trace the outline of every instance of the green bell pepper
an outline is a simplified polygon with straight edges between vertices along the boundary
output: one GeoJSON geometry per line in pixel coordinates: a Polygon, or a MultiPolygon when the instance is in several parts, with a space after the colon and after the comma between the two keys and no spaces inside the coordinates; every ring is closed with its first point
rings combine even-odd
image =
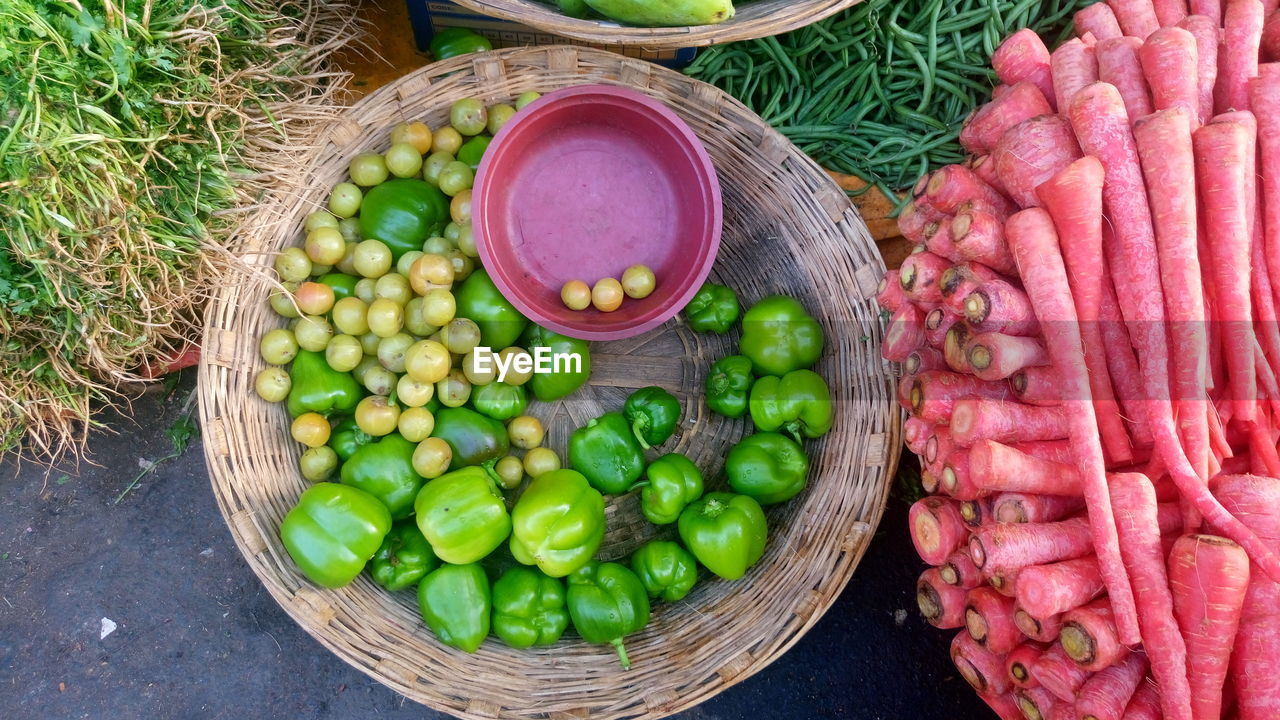
{"type": "Polygon", "coordinates": [[[362,237],[379,240],[387,246],[396,261],[407,252],[421,249],[427,238],[440,234],[449,219],[449,200],[437,187],[423,180],[412,178],[399,178],[386,181],[369,189],[365,194],[360,207],[359,220],[362,237]]]}
{"type": "Polygon", "coordinates": [[[508,454],[509,448],[509,439],[505,426],[497,420],[465,407],[439,409],[435,414],[435,425],[432,435],[445,440],[452,450],[451,470],[493,462],[508,454]]]}
{"type": "Polygon", "coordinates": [[[609,412],[577,429],[571,434],[568,446],[568,458],[570,467],[584,475],[593,487],[603,493],[612,495],[623,494],[630,490],[643,472],[645,464],[644,453],[629,424],[620,412],[609,412]]]}
{"type": "Polygon", "coordinates": [[[733,290],[723,285],[707,282],[697,292],[683,310],[690,328],[697,332],[723,334],[729,330],[738,319],[741,311],[738,297],[733,290]]]}
{"type": "Polygon", "coordinates": [[[401,519],[412,513],[415,499],[425,480],[414,470],[412,460],[417,445],[405,439],[398,433],[392,433],[376,441],[362,446],[341,466],[340,477],[343,484],[358,488],[374,496],[384,503],[394,519],[401,519]]]}
{"type": "Polygon", "coordinates": [[[406,519],[395,523],[368,565],[371,576],[378,584],[393,592],[403,590],[415,585],[440,563],[427,541],[413,520],[406,519]]]}
{"type": "Polygon", "coordinates": [[[363,396],[362,388],[350,373],[335,371],[329,366],[324,353],[299,350],[290,367],[291,388],[285,402],[290,416],[295,418],[308,412],[316,412],[326,416],[333,414],[347,414],[352,412],[363,396]]]}
{"type": "Polygon", "coordinates": [[[750,393],[750,411],[753,422],[759,430],[770,431],[781,430],[799,442],[802,437],[817,438],[829,431],[834,421],[834,415],[830,391],[826,382],[821,376],[811,370],[803,369],[790,372],[780,378],[775,376],[766,376],[755,382],[750,393]]]}
{"type": "Polygon", "coordinates": [[[710,493],[687,507],[681,515],[678,525],[679,534],[685,545],[702,564],[719,577],[728,580],[737,580],[762,557],[767,537],[767,522],[759,503],[749,496],[726,493],[710,493]]]}
{"type": "Polygon", "coordinates": [[[450,565],[446,564],[427,575],[418,586],[418,598],[420,611],[426,624],[442,643],[473,654],[482,644],[490,629],[492,600],[489,580],[483,568],[477,564],[450,565]]]}
{"type": "Polygon", "coordinates": [[[650,602],[645,587],[633,572],[621,564],[591,562],[570,575],[568,579],[567,603],[574,628],[586,642],[600,644],[609,644],[614,647],[623,668],[629,670],[631,665],[622,640],[625,636],[643,629],[650,619],[650,602]]]}
{"type": "Polygon", "coordinates": [[[591,487],[583,475],[572,470],[562,469],[542,474],[532,480],[512,509],[512,530],[510,548],[515,560],[526,565],[536,565],[546,574],[553,577],[566,576],[589,562],[601,545],[605,528],[604,502],[600,493],[591,487]]]}
{"type": "Polygon", "coordinates": [[[705,395],[708,408],[718,414],[733,418],[738,418],[744,415],[748,407],[749,392],[754,380],[751,360],[743,355],[732,355],[721,358],[713,364],[705,380],[705,395]]]}
{"type": "Polygon", "coordinates": [[[418,494],[414,506],[418,526],[438,557],[446,563],[461,564],[472,563],[483,559],[506,540],[511,533],[512,525],[501,491],[484,468],[470,467],[444,474],[427,482],[418,494]]]}
{"type": "Polygon", "coordinates": [[[644,586],[650,598],[660,598],[667,602],[676,602],[682,599],[691,591],[697,580],[697,563],[694,557],[676,542],[659,540],[652,540],[639,548],[632,554],[631,567],[644,586]]]}
{"type": "Polygon", "coordinates": [[[566,396],[576,391],[589,380],[591,372],[591,357],[588,342],[562,335],[531,323],[521,339],[524,346],[530,353],[536,353],[540,347],[552,358],[559,355],[576,356],[580,359],[580,365],[570,365],[557,368],[553,364],[549,373],[535,373],[527,384],[539,401],[550,402],[566,396]]]}
{"type": "Polygon", "coordinates": [[[506,421],[525,413],[528,403],[527,394],[523,386],[494,381],[488,384],[473,387],[470,401],[477,411],[498,421],[506,421]]]}
{"type": "Polygon", "coordinates": [[[789,500],[805,488],[809,466],[809,461],[803,449],[798,443],[783,435],[771,432],[763,432],[748,436],[731,448],[726,458],[725,469],[729,484],[735,492],[752,497],[764,506],[789,500]]]}
{"type": "Polygon", "coordinates": [[[481,344],[495,352],[513,345],[528,325],[528,321],[501,293],[485,270],[478,268],[454,290],[457,316],[472,319],[481,329],[481,344]]]}
{"type": "Polygon", "coordinates": [[[324,587],[335,588],[346,585],[355,578],[378,549],[392,525],[392,520],[386,507],[374,497],[356,488],[322,481],[303,492],[294,508],[285,516],[280,529],[281,539],[288,553],[307,578],[324,587]]]}
{"type": "Polygon", "coordinates": [[[484,153],[492,141],[492,137],[488,135],[478,135],[469,139],[461,145],[456,155],[457,160],[470,166],[473,170],[477,169],[484,153]]]}
{"type": "Polygon", "coordinates": [[[335,300],[346,298],[354,295],[355,286],[359,279],[354,276],[339,272],[333,272],[322,275],[318,278],[318,282],[329,286],[334,292],[335,300]]]}
{"type": "Polygon", "coordinates": [[[332,430],[328,444],[338,457],[341,462],[346,462],[362,447],[374,441],[373,437],[359,429],[354,417],[348,417],[339,422],[332,430]]]}
{"type": "Polygon", "coordinates": [[[437,61],[468,53],[492,50],[492,44],[487,38],[469,29],[457,27],[443,29],[434,33],[431,38],[429,48],[432,55],[437,61]]]}
{"type": "Polygon", "coordinates": [[[652,462],[646,469],[646,480],[641,491],[641,509],[645,517],[654,524],[664,525],[676,522],[685,506],[701,497],[703,490],[703,477],[698,467],[685,455],[678,453],[669,453],[652,462]]]}
{"type": "Polygon", "coordinates": [[[751,359],[756,376],[772,375],[781,376],[794,370],[811,367],[821,355],[824,342],[823,329],[796,299],[784,296],[776,295],[762,299],[750,308],[743,318],[743,330],[740,345],[741,353],[751,359]]]}
{"type": "Polygon", "coordinates": [[[670,438],[681,418],[682,408],[679,400],[667,391],[657,386],[649,386],[633,392],[625,403],[623,413],[637,439],[645,450],[660,445],[670,438]]]}
{"type": "Polygon", "coordinates": [[[492,591],[492,630],[505,644],[518,649],[554,644],[567,628],[569,621],[563,582],[532,569],[523,567],[509,568],[494,584],[492,591]]]}
{"type": "Polygon", "coordinates": [[[587,18],[590,13],[590,8],[584,0],[557,0],[557,4],[562,13],[569,17],[581,19],[587,18]]]}

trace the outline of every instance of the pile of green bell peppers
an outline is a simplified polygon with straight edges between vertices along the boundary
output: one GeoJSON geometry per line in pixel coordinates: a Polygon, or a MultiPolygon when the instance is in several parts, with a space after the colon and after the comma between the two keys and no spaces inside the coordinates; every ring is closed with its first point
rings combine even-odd
{"type": "Polygon", "coordinates": [[[623,494],[630,491],[643,472],[645,465],[644,452],[629,422],[620,412],[609,412],[577,429],[571,435],[568,447],[568,456],[570,467],[584,475],[593,487],[603,493],[612,495],[623,494]]]}

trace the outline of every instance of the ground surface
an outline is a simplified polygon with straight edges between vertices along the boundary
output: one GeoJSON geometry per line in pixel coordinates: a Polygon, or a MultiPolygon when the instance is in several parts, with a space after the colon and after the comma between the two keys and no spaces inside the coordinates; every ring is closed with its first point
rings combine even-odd
{"type": "MultiPolygon", "coordinates": [[[[292,622],[261,587],[237,551],[214,503],[198,438],[181,457],[162,463],[118,503],[113,503],[146,462],[171,453],[167,430],[184,415],[184,401],[194,385],[190,371],[168,398],[160,387],[135,402],[134,419],[108,418],[113,433],[95,433],[91,444],[98,467],[84,466],[78,474],[0,463],[0,707],[8,720],[79,718],[206,719],[309,718],[448,718],[406,700],[338,660],[292,622]]],[[[836,605],[794,649],[763,672],[678,718],[685,720],[795,720],[813,718],[872,720],[953,720],[988,717],[947,659],[947,637],[923,624],[914,608],[913,585],[919,568],[905,530],[906,503],[894,498],[869,553],[836,605]]]]}

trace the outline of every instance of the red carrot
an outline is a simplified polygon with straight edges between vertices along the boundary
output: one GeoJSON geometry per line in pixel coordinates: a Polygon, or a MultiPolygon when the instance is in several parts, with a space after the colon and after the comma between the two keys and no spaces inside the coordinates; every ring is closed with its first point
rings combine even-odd
{"type": "Polygon", "coordinates": [[[900,269],[899,280],[906,297],[913,302],[933,304],[939,302],[941,297],[938,281],[942,272],[952,264],[947,259],[929,252],[917,252],[907,256],[900,269]]]}
{"type": "Polygon", "coordinates": [[[1014,619],[1015,623],[1025,636],[1034,641],[1045,643],[1051,643],[1057,640],[1061,627],[1061,615],[1046,616],[1042,618],[1034,617],[1019,607],[1015,610],[1014,619]]]}
{"type": "Polygon", "coordinates": [[[977,110],[967,121],[959,136],[960,142],[966,149],[975,154],[989,153],[1008,129],[1029,118],[1052,113],[1053,109],[1041,90],[1034,83],[1020,82],[1011,86],[1008,91],[977,110]]]}
{"type": "Polygon", "coordinates": [[[1008,523],[1053,522],[1069,516],[1084,508],[1083,497],[1063,496],[1017,492],[1003,492],[992,499],[992,514],[996,522],[1008,523]]]}
{"type": "MultiPolygon", "coordinates": [[[[1006,227],[1011,248],[1038,317],[1044,321],[1046,343],[1054,365],[1062,371],[1065,398],[1089,398],[1088,378],[1078,320],[1056,234],[1049,214],[1041,209],[1030,209],[1011,217],[1006,227]]],[[[1095,412],[1091,402],[1077,402],[1067,416],[1071,422],[1071,446],[1076,459],[1075,468],[1081,477],[1093,541],[1108,591],[1116,608],[1117,621],[1127,642],[1133,625],[1135,610],[1125,568],[1119,561],[1115,522],[1108,497],[1106,472],[1095,412]]],[[[1073,112],[1081,105],[1080,99],[1089,93],[1087,88],[1073,105],[1073,112]]],[[[975,554],[975,562],[982,563],[975,554]]]]}
{"type": "MultiPolygon", "coordinates": [[[[1239,720],[1273,720],[1280,715],[1280,583],[1264,575],[1255,565],[1251,570],[1249,585],[1231,659],[1230,674],[1237,698],[1239,720]]],[[[1222,475],[1211,482],[1214,493],[1232,514],[1242,520],[1268,543],[1280,546],[1280,480],[1249,475],[1222,475]]]]}
{"type": "Polygon", "coordinates": [[[979,586],[983,581],[982,573],[973,562],[966,547],[962,547],[950,555],[946,561],[938,568],[941,579],[946,583],[960,588],[969,589],[979,586]]]}
{"type": "Polygon", "coordinates": [[[1160,24],[1156,15],[1152,0],[1109,0],[1109,4],[1116,15],[1119,25],[1126,36],[1131,36],[1142,40],[1159,28],[1160,24]]]}
{"type": "Polygon", "coordinates": [[[915,304],[908,302],[902,304],[892,315],[886,328],[882,348],[882,355],[885,359],[896,362],[903,361],[910,353],[925,345],[924,319],[919,309],[915,304]]]}
{"type": "Polygon", "coordinates": [[[968,592],[964,615],[966,628],[975,641],[992,652],[1002,655],[1012,650],[1023,641],[1023,637],[1013,621],[1014,601],[987,587],[978,587],[968,592]]]}
{"type": "Polygon", "coordinates": [[[1186,0],[1153,0],[1154,9],[1158,22],[1162,28],[1174,26],[1188,15],[1186,0]]]}
{"type": "Polygon", "coordinates": [[[954,403],[951,419],[954,440],[962,446],[969,447],[982,440],[1005,443],[1059,439],[1067,436],[1067,422],[1062,409],[1054,407],[1041,407],[980,398],[965,398],[954,403]]]}
{"type": "Polygon", "coordinates": [[[1199,116],[1198,77],[1198,50],[1195,36],[1186,30],[1170,24],[1154,32],[1138,51],[1139,59],[1152,96],[1153,108],[1160,110],[1181,106],[1186,108],[1193,123],[1199,116]]]}
{"type": "Polygon", "coordinates": [[[1028,492],[1053,495],[1081,495],[1085,489],[1081,474],[1070,464],[1038,458],[1024,453],[1013,447],[989,440],[978,440],[969,450],[969,470],[970,480],[980,493],[1009,492],[1028,492]]]}
{"type": "Polygon", "coordinates": [[[1061,249],[1080,326],[1091,395],[1099,423],[1099,433],[1108,462],[1123,464],[1132,461],[1132,452],[1128,433],[1123,424],[1107,364],[1106,345],[1103,337],[1101,308],[1110,283],[1103,254],[1103,212],[1102,203],[1103,169],[1096,157],[1089,156],[1076,161],[1040,186],[1037,193],[1051,216],[1059,236],[1069,240],[1061,245],[1061,249]]]}
{"type": "Polygon", "coordinates": [[[927,225],[924,231],[925,236],[924,245],[928,251],[952,261],[956,261],[959,257],[950,233],[950,218],[944,218],[940,221],[931,223],[927,225]]]}
{"type": "Polygon", "coordinates": [[[1032,676],[1046,689],[1065,702],[1073,702],[1080,689],[1091,674],[1081,668],[1066,655],[1060,645],[1054,645],[1045,651],[1032,668],[1032,676]]]}
{"type": "Polygon", "coordinates": [[[983,493],[974,485],[969,473],[969,453],[967,449],[958,449],[949,456],[940,475],[940,485],[942,490],[952,497],[962,501],[975,499],[983,493]]]}
{"type": "Polygon", "coordinates": [[[1143,384],[1141,372],[1133,351],[1129,332],[1121,316],[1115,289],[1111,283],[1107,281],[1102,300],[1099,322],[1108,371],[1111,377],[1114,391],[1123,410],[1124,417],[1129,424],[1134,446],[1150,447],[1153,443],[1147,409],[1143,401],[1143,384]]]}
{"type": "Polygon", "coordinates": [[[1206,122],[1214,115],[1214,91],[1218,75],[1219,24],[1204,15],[1190,15],[1179,24],[1195,37],[1197,52],[1197,111],[1199,124],[1206,122]]]}
{"type": "MultiPolygon", "coordinates": [[[[1052,53],[1050,63],[1056,104],[1063,112],[1068,107],[1075,94],[1085,86],[1098,80],[1097,62],[1094,48],[1078,39],[1070,39],[1052,53]]],[[[1107,7],[1103,2],[1091,7],[1107,7]]]]}
{"type": "Polygon", "coordinates": [[[974,157],[969,166],[977,176],[989,185],[1003,194],[1008,195],[995,171],[995,166],[989,155],[984,154],[974,157]]]}
{"type": "Polygon", "coordinates": [[[981,695],[1002,694],[1010,688],[1011,684],[1003,669],[1003,658],[981,646],[966,632],[959,632],[953,640],[951,647],[951,658],[961,675],[981,695]]]}
{"type": "Polygon", "coordinates": [[[1008,378],[1023,368],[1048,365],[1048,356],[1042,344],[1035,339],[1022,336],[1006,335],[1002,333],[981,333],[971,337],[966,345],[966,353],[971,368],[976,376],[986,380],[1000,380],[1008,378]]]}
{"type": "Polygon", "coordinates": [[[940,492],[940,480],[938,474],[931,472],[926,468],[921,468],[921,475],[920,480],[921,488],[925,494],[936,494],[940,492]]]}
{"type": "Polygon", "coordinates": [[[1046,406],[1055,406],[1062,403],[1059,372],[1051,366],[1024,368],[1010,378],[1010,385],[1014,395],[1027,404],[1046,406]]]}
{"type": "Polygon", "coordinates": [[[910,201],[899,214],[898,219],[899,232],[907,239],[913,243],[919,244],[924,242],[924,230],[929,223],[941,220],[944,216],[931,209],[922,207],[914,201],[910,201]]]}
{"type": "Polygon", "coordinates": [[[876,300],[880,307],[891,313],[896,312],[906,301],[899,279],[899,270],[893,269],[886,272],[877,289],[876,300]]]}
{"type": "Polygon", "coordinates": [[[963,262],[945,270],[939,280],[943,301],[943,306],[958,314],[963,314],[963,301],[965,297],[982,283],[988,280],[1000,277],[999,273],[980,263],[974,262],[963,262]]]}
{"type": "Polygon", "coordinates": [[[922,456],[925,462],[925,467],[932,472],[939,472],[946,459],[955,448],[955,444],[948,425],[936,425],[931,430],[930,435],[925,443],[924,452],[922,456]]]}
{"type": "Polygon", "coordinates": [[[1140,682],[1124,713],[1124,720],[1162,720],[1162,702],[1159,693],[1148,678],[1140,682]]]}
{"type": "Polygon", "coordinates": [[[1060,642],[1067,655],[1085,669],[1094,673],[1122,661],[1130,651],[1119,640],[1110,604],[1105,598],[1093,601],[1064,613],[1060,642]]]}
{"type": "Polygon", "coordinates": [[[1025,720],[1016,702],[1016,698],[1012,693],[998,694],[987,693],[978,695],[1001,720],[1025,720]]]}
{"type": "Polygon", "coordinates": [[[1050,720],[1051,716],[1059,705],[1063,704],[1053,693],[1042,687],[1023,688],[1017,691],[1016,695],[1018,706],[1026,720],[1050,720]]]}
{"type": "Polygon", "coordinates": [[[1280,61],[1280,12],[1272,12],[1265,23],[1261,43],[1263,57],[1272,62],[1280,61]]]}
{"type": "Polygon", "coordinates": [[[936,423],[948,423],[955,401],[963,397],[974,396],[997,398],[1008,397],[1008,390],[1006,384],[983,381],[972,376],[942,371],[929,371],[916,376],[911,391],[911,406],[916,415],[925,420],[936,423]]]}
{"type": "Polygon", "coordinates": [[[983,181],[977,174],[962,165],[948,165],[939,169],[931,176],[924,195],[921,201],[939,212],[946,214],[956,214],[962,211],[968,202],[980,207],[989,208],[1000,214],[1006,214],[1012,210],[1008,200],[1002,193],[983,181]]]}
{"type": "MultiPolygon", "coordinates": [[[[1259,165],[1262,179],[1261,192],[1261,202],[1264,232],[1262,237],[1267,270],[1272,281],[1276,302],[1280,305],[1280,64],[1266,64],[1258,67],[1258,76],[1251,84],[1251,100],[1258,126],[1257,140],[1259,165]]],[[[1280,13],[1276,14],[1272,24],[1280,28],[1280,13]]]]}
{"type": "Polygon", "coordinates": [[[1005,281],[997,279],[985,282],[967,297],[964,305],[966,319],[977,332],[1001,332],[1014,335],[1037,335],[1040,330],[1040,325],[1026,292],[1005,281]]]}
{"type": "Polygon", "coordinates": [[[1129,121],[1133,122],[1153,111],[1149,89],[1138,58],[1138,50],[1143,44],[1137,37],[1127,36],[1122,38],[1100,41],[1095,50],[1099,68],[1099,79],[1114,86],[1122,97],[1129,121]]]}
{"type": "Polygon", "coordinates": [[[1221,28],[1223,19],[1222,4],[1222,0],[1190,0],[1190,10],[1192,15],[1199,15],[1204,16],[1213,22],[1215,28],[1221,28]]]}
{"type": "Polygon", "coordinates": [[[967,323],[957,322],[949,328],[944,339],[942,352],[947,367],[958,373],[970,373],[971,371],[965,349],[968,338],[971,333],[967,323]]]}
{"type": "Polygon", "coordinates": [[[903,425],[904,442],[913,453],[919,456],[923,455],[926,441],[933,433],[933,425],[914,416],[908,418],[903,425]]]}
{"type": "MultiPolygon", "coordinates": [[[[1235,123],[1211,123],[1196,130],[1193,136],[1196,176],[1204,211],[1204,223],[1210,248],[1218,303],[1216,321],[1222,323],[1227,352],[1225,357],[1233,393],[1233,416],[1247,423],[1253,421],[1257,391],[1252,359],[1255,339],[1248,282],[1240,279],[1249,277],[1249,201],[1242,169],[1252,152],[1253,142],[1245,126],[1235,123]]],[[[1228,14],[1236,6],[1234,2],[1228,6],[1228,14]]]]}
{"type": "Polygon", "coordinates": [[[1230,0],[1225,7],[1220,75],[1215,93],[1215,110],[1219,113],[1231,110],[1250,110],[1248,84],[1250,79],[1257,76],[1260,50],[1264,21],[1264,8],[1261,0],[1230,0]]]}
{"type": "Polygon", "coordinates": [[[1011,274],[1016,270],[1004,239],[1003,219],[987,210],[975,209],[957,214],[952,221],[950,232],[958,255],[967,260],[978,263],[1004,274],[1011,274]]]}
{"type": "Polygon", "coordinates": [[[1096,598],[1105,590],[1096,557],[1088,556],[1055,563],[1025,567],[1019,574],[1016,590],[1019,606],[1035,618],[1062,614],[1096,598]]]}
{"type": "Polygon", "coordinates": [[[930,625],[942,629],[947,629],[963,627],[965,622],[965,606],[967,593],[964,589],[944,583],[939,576],[937,568],[929,568],[922,573],[917,583],[917,602],[922,615],[930,625]]]}
{"type": "Polygon", "coordinates": [[[921,347],[911,353],[903,362],[903,373],[914,375],[928,370],[945,369],[946,364],[940,351],[932,347],[921,347]]]}
{"type": "Polygon", "coordinates": [[[912,540],[918,555],[929,565],[939,565],[953,552],[964,544],[967,538],[968,532],[959,514],[957,505],[954,501],[934,496],[921,499],[913,504],[909,512],[909,522],[912,540]]]}
{"type": "Polygon", "coordinates": [[[1023,29],[1014,33],[1004,40],[991,57],[991,64],[1001,82],[1011,86],[1019,82],[1026,81],[1038,87],[1047,99],[1052,102],[1054,96],[1050,68],[1050,53],[1041,38],[1031,29],[1023,29]]]}
{"type": "Polygon", "coordinates": [[[1038,682],[1031,676],[1030,669],[1043,653],[1045,648],[1037,642],[1025,642],[1007,654],[1005,661],[1006,672],[1011,682],[1015,687],[1022,688],[1038,687],[1038,682]]]}
{"type": "Polygon", "coordinates": [[[975,529],[969,540],[970,554],[978,568],[1019,568],[1087,556],[1093,552],[1089,530],[1089,521],[1085,518],[1072,518],[1054,523],[1026,524],[994,524],[975,529]]]}
{"type": "Polygon", "coordinates": [[[973,528],[991,522],[993,518],[991,498],[987,497],[981,497],[971,500],[967,500],[960,503],[959,509],[961,517],[966,527],[973,528]]]}
{"type": "Polygon", "coordinates": [[[1221,717],[1223,688],[1249,582],[1249,561],[1245,552],[1235,543],[1227,539],[1209,535],[1186,535],[1176,540],[1169,562],[1169,574],[1176,617],[1187,645],[1188,665],[1193,717],[1197,720],[1216,720],[1221,717]]]}
{"type": "Polygon", "coordinates": [[[911,410],[911,391],[914,386],[915,381],[915,377],[910,375],[904,375],[899,379],[896,390],[896,398],[901,407],[907,410],[911,410]]]}
{"type": "Polygon", "coordinates": [[[991,155],[1002,183],[1016,203],[1023,208],[1041,205],[1035,191],[1038,186],[1082,156],[1073,133],[1065,121],[1057,114],[1032,118],[1009,129],[996,146],[991,155]]]}
{"type": "MultiPolygon", "coordinates": [[[[1133,132],[1147,186],[1162,191],[1149,193],[1159,259],[1161,280],[1165,293],[1170,340],[1178,350],[1170,359],[1173,397],[1177,405],[1179,433],[1188,456],[1201,479],[1207,481],[1209,454],[1208,426],[1204,403],[1207,397],[1205,364],[1208,360],[1206,316],[1197,246],[1197,206],[1194,188],[1185,180],[1194,176],[1194,158],[1191,141],[1194,109],[1180,106],[1145,117],[1135,124],[1133,132]]],[[[1164,28],[1152,40],[1166,32],[1186,33],[1175,28],[1164,28]]]]}
{"type": "Polygon", "coordinates": [[[1081,720],[1122,720],[1127,706],[1146,674],[1149,665],[1146,655],[1140,652],[1132,652],[1121,662],[1094,674],[1083,685],[1076,700],[1074,718],[1081,720]]]}
{"type": "Polygon", "coordinates": [[[1170,720],[1190,719],[1191,700],[1187,674],[1186,644],[1178,630],[1173,614],[1173,606],[1164,559],[1161,548],[1155,494],[1148,477],[1135,473],[1118,474],[1109,476],[1111,496],[1116,509],[1120,549],[1133,584],[1134,595],[1141,601],[1143,610],[1138,616],[1143,644],[1151,660],[1153,675],[1160,684],[1163,713],[1170,720]]]}
{"type": "Polygon", "coordinates": [[[1074,23],[1076,34],[1082,36],[1089,32],[1099,40],[1122,36],[1123,32],[1115,15],[1110,6],[1104,2],[1098,2],[1084,8],[1076,13],[1074,17],[1074,23]]]}
{"type": "Polygon", "coordinates": [[[924,339],[929,347],[940,347],[944,341],[946,334],[955,323],[962,320],[961,316],[940,306],[931,310],[924,318],[924,339]]]}

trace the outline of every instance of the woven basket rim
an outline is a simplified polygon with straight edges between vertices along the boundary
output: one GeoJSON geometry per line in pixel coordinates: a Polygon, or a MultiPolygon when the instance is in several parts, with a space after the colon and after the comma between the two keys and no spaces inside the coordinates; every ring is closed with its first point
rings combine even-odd
{"type": "Polygon", "coordinates": [[[822,20],[863,0],[753,0],[738,6],[734,17],[720,24],[661,28],[631,27],[603,20],[573,18],[565,15],[552,5],[534,0],[454,0],[458,4],[485,15],[523,24],[568,38],[606,46],[626,46],[652,50],[670,50],[719,44],[760,38],[792,31],[822,20]]]}
{"type": "MultiPolygon", "coordinates": [[[[875,360],[857,367],[872,396],[853,398],[864,405],[856,411],[878,429],[875,435],[843,439],[857,442],[862,465],[822,477],[823,504],[849,504],[850,509],[809,508],[811,493],[791,511],[797,519],[769,539],[788,560],[752,569],[763,578],[776,567],[820,568],[813,560],[801,564],[797,537],[817,532],[830,539],[814,551],[835,564],[788,588],[786,617],[771,617],[768,636],[744,639],[718,630],[714,643],[738,643],[687,669],[666,655],[628,674],[587,662],[607,651],[566,640],[543,653],[510,651],[488,640],[478,656],[463,656],[430,640],[418,643],[428,631],[396,600],[364,578],[337,592],[318,589],[301,577],[278,542],[279,503],[291,504],[302,484],[293,464],[291,478],[245,476],[262,457],[282,454],[296,464],[296,450],[287,438],[287,427],[238,427],[236,414],[261,401],[250,397],[258,360],[253,327],[238,334],[234,328],[265,321],[264,283],[229,283],[209,304],[199,376],[200,416],[206,439],[205,456],[216,500],[238,548],[270,594],[317,641],[351,665],[410,699],[463,718],[523,717],[549,720],[581,717],[654,720],[690,708],[763,669],[797,643],[836,600],[863,557],[880,522],[901,451],[901,415],[893,400],[893,369],[879,358],[880,325],[872,296],[884,265],[855,207],[818,166],[746,108],[717,89],[646,62],[588,48],[553,46],[511,49],[459,57],[422,68],[367,96],[323,129],[336,160],[318,151],[310,163],[283,174],[281,191],[260,205],[261,224],[251,223],[241,253],[250,262],[269,267],[272,250],[286,245],[315,193],[313,180],[365,142],[359,120],[405,117],[400,106],[422,97],[484,95],[486,85],[533,75],[551,87],[597,81],[623,85],[643,80],[655,83],[640,90],[660,94],[662,83],[678,83],[682,92],[661,96],[676,112],[711,104],[718,113],[759,134],[758,149],[782,172],[804,179],[817,201],[814,206],[863,257],[848,303],[865,324],[865,337],[829,339],[875,360]],[[501,697],[506,688],[481,678],[494,664],[509,675],[518,664],[528,676],[553,674],[558,682],[522,696],[523,706],[505,706],[501,697]],[[476,677],[467,685],[429,680],[433,664],[461,670],[446,677],[476,677]],[[857,474],[867,487],[853,500],[839,493],[846,487],[842,473],[857,474]],[[559,696],[570,691],[590,698],[566,711],[559,696]],[[271,497],[272,483],[290,483],[291,498],[271,497]],[[245,306],[240,295],[257,290],[257,306],[245,306]],[[835,526],[832,512],[843,512],[848,521],[835,526]],[[683,685],[654,689],[658,679],[683,685]],[[468,692],[479,684],[489,695],[468,692]]],[[[736,585],[711,600],[745,598],[751,586],[736,585]]],[[[665,612],[683,613],[677,604],[665,612]]]]}

